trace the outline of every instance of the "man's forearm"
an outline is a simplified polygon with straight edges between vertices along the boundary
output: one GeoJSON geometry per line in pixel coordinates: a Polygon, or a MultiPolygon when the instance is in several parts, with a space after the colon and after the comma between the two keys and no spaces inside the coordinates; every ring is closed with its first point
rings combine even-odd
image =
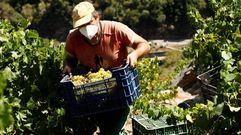
{"type": "Polygon", "coordinates": [[[72,73],[73,67],[76,67],[78,62],[78,60],[76,58],[72,57],[70,57],[66,56],[64,62],[63,69],[64,67],[63,71],[66,75],[66,72],[68,74],[72,73]]]}
{"type": "Polygon", "coordinates": [[[144,43],[140,43],[136,46],[135,50],[134,50],[138,58],[142,57],[150,52],[150,47],[148,43],[146,42],[142,42],[144,43]]]}
{"type": "Polygon", "coordinates": [[[78,62],[76,58],[68,57],[66,57],[64,61],[64,66],[67,65],[73,67],[75,67],[76,66],[78,62]]]}

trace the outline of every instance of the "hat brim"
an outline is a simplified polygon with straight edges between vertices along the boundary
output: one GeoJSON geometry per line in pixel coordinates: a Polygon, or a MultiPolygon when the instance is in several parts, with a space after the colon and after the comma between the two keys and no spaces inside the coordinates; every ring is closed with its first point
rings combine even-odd
{"type": "Polygon", "coordinates": [[[73,27],[75,28],[80,27],[80,26],[85,24],[91,21],[92,17],[92,14],[88,14],[90,15],[87,15],[84,17],[73,23],[73,27]]]}

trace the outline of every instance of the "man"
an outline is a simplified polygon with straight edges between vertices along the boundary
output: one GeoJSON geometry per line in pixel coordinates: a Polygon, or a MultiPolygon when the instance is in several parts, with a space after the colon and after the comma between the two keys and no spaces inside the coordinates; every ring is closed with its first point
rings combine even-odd
{"type": "MultiPolygon", "coordinates": [[[[76,63],[74,59],[78,60],[78,63],[82,65],[93,69],[97,69],[101,67],[106,69],[114,67],[120,67],[127,63],[132,68],[136,66],[138,58],[139,58],[146,54],[150,51],[150,47],[147,41],[137,34],[127,26],[119,22],[111,21],[101,21],[98,13],[90,2],[81,2],[75,6],[72,13],[73,25],[74,29],[70,31],[67,37],[65,50],[66,52],[66,56],[64,68],[64,72],[72,73],[74,63],[76,63]],[[132,47],[134,50],[128,55],[127,47],[132,47]]],[[[109,112],[97,115],[92,117],[97,121],[100,130],[100,134],[107,135],[117,135],[120,133],[129,113],[129,108],[125,108],[125,109],[109,112]]]]}

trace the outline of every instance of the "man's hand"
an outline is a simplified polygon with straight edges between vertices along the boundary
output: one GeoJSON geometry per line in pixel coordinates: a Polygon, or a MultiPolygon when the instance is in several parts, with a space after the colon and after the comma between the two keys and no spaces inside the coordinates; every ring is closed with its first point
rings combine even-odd
{"type": "Polygon", "coordinates": [[[63,71],[64,74],[66,74],[70,75],[72,72],[72,67],[68,66],[70,65],[65,65],[63,71]]]}
{"type": "Polygon", "coordinates": [[[138,57],[136,53],[136,51],[131,52],[127,57],[127,59],[126,63],[129,64],[130,67],[132,68],[136,67],[138,57]]]}

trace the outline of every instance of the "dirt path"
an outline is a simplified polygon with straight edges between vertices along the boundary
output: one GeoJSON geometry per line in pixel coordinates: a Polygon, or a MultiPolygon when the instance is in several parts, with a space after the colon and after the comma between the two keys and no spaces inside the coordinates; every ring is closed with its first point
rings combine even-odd
{"type": "Polygon", "coordinates": [[[192,40],[190,39],[184,39],[180,40],[150,40],[149,42],[151,46],[151,52],[162,51],[167,51],[167,49],[178,50],[179,50],[186,46],[191,44],[192,40]]]}

